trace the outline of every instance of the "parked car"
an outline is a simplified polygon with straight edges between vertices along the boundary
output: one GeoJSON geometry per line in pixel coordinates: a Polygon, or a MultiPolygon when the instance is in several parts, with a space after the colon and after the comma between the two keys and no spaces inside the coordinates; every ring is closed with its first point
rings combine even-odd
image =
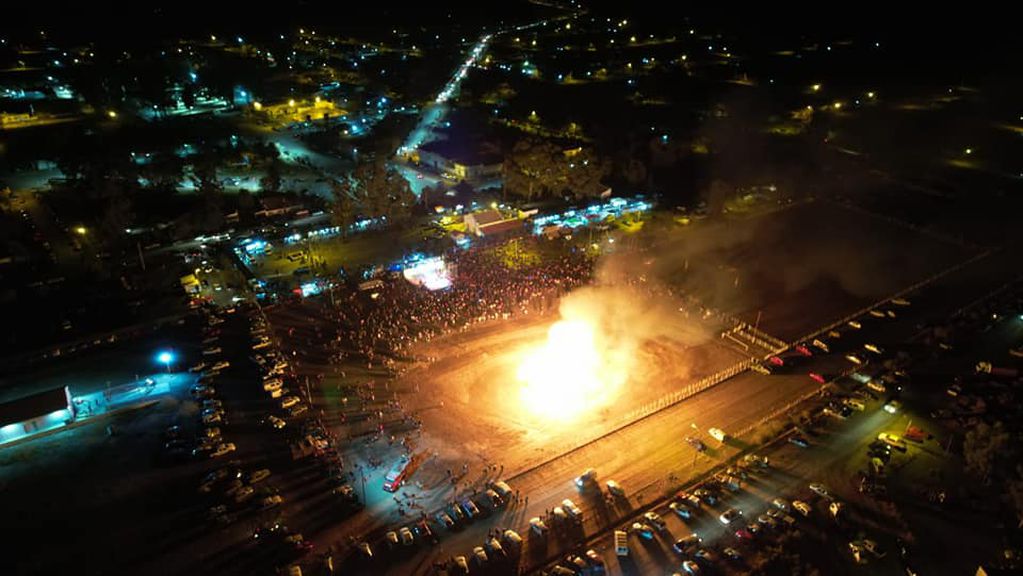
{"type": "Polygon", "coordinates": [[[596,483],[596,472],[594,469],[590,468],[585,470],[582,474],[575,479],[576,486],[581,490],[596,483]]]}
{"type": "Polygon", "coordinates": [[[582,510],[570,499],[565,498],[562,502],[562,509],[574,520],[578,522],[582,522],[583,515],[582,510]]]}
{"type": "Polygon", "coordinates": [[[654,531],[649,525],[638,522],[634,522],[631,527],[631,531],[636,534],[645,539],[650,540],[654,539],[654,531]]]}
{"type": "Polygon", "coordinates": [[[852,363],[858,365],[864,365],[867,361],[861,356],[853,353],[845,354],[845,358],[852,363]]]}
{"type": "Polygon", "coordinates": [[[247,475],[246,479],[248,483],[253,484],[260,482],[264,480],[270,476],[270,469],[258,469],[247,475]]]}
{"type": "Polygon", "coordinates": [[[669,504],[669,509],[681,518],[687,520],[692,517],[692,511],[685,502],[676,499],[669,504]]]}
{"type": "Polygon", "coordinates": [[[520,535],[515,531],[510,529],[506,529],[503,533],[503,538],[506,544],[511,546],[515,550],[520,549],[522,544],[522,539],[520,535]]]}
{"type": "Polygon", "coordinates": [[[665,522],[655,511],[649,511],[644,514],[644,518],[647,522],[649,524],[653,526],[658,530],[663,532],[663,531],[667,530],[667,526],[665,522]]]}
{"type": "Polygon", "coordinates": [[[672,546],[675,552],[681,555],[687,554],[689,550],[698,546],[699,546],[702,541],[695,533],[690,535],[676,539],[672,546]]]}
{"type": "Polygon", "coordinates": [[[479,509],[474,502],[470,499],[467,498],[462,500],[461,505],[462,509],[467,517],[471,519],[475,518],[481,515],[481,513],[479,509]]]}
{"type": "Polygon", "coordinates": [[[220,457],[235,451],[236,447],[234,443],[220,443],[210,454],[211,457],[220,457]]]}
{"type": "Polygon", "coordinates": [[[455,528],[455,521],[446,512],[442,511],[436,514],[436,517],[439,523],[449,530],[455,528]]]}
{"type": "Polygon", "coordinates": [[[715,506],[718,500],[714,493],[709,490],[705,488],[699,488],[694,490],[693,494],[697,497],[703,502],[711,506],[715,506]]]}
{"type": "Polygon", "coordinates": [[[531,528],[534,533],[539,536],[546,536],[548,529],[545,523],[538,517],[532,517],[529,522],[531,528]]]}
{"type": "Polygon", "coordinates": [[[506,558],[507,554],[503,547],[498,539],[492,537],[486,541],[486,549],[489,553],[489,557],[498,558],[506,558]]]}
{"type": "Polygon", "coordinates": [[[282,505],[283,499],[280,495],[274,494],[264,497],[260,504],[260,509],[265,511],[276,507],[282,505]]]}
{"type": "Polygon", "coordinates": [[[734,508],[729,508],[719,516],[720,523],[727,525],[742,515],[742,512],[734,508]]]}
{"type": "Polygon", "coordinates": [[[904,440],[896,434],[888,433],[880,433],[878,436],[878,440],[902,452],[906,452],[908,448],[904,440]]]}
{"type": "Polygon", "coordinates": [[[858,411],[865,411],[865,404],[861,401],[857,399],[851,398],[843,398],[843,404],[848,407],[858,411]]]}
{"type": "Polygon", "coordinates": [[[253,496],[255,492],[254,488],[250,486],[243,486],[235,493],[233,498],[236,503],[241,503],[247,500],[253,496]]]}

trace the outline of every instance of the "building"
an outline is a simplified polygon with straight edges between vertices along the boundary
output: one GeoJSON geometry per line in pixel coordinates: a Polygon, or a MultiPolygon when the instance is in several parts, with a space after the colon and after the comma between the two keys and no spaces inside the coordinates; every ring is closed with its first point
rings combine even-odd
{"type": "Polygon", "coordinates": [[[467,214],[464,218],[465,227],[467,232],[479,236],[494,236],[518,230],[523,228],[523,221],[515,217],[507,218],[495,209],[489,209],[483,211],[467,214]]]}
{"type": "Polygon", "coordinates": [[[291,197],[284,195],[277,195],[263,194],[258,198],[259,209],[253,214],[257,217],[270,218],[282,216],[301,211],[304,207],[303,203],[291,197]]]}
{"type": "Polygon", "coordinates": [[[476,185],[500,179],[502,174],[502,157],[495,146],[484,143],[468,147],[459,146],[450,140],[435,140],[420,146],[416,153],[420,165],[432,168],[445,177],[457,181],[464,181],[476,185]]]}
{"type": "Polygon", "coordinates": [[[65,386],[16,399],[0,404],[0,444],[6,443],[39,433],[62,427],[74,419],[75,413],[69,389],[65,386]]]}

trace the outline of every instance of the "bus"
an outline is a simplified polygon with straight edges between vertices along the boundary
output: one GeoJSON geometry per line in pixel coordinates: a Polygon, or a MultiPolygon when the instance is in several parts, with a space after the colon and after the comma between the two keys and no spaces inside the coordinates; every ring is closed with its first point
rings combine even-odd
{"type": "Polygon", "coordinates": [[[396,492],[403,483],[410,472],[410,468],[411,460],[407,455],[403,455],[400,459],[390,470],[385,477],[383,487],[387,492],[396,492]]]}

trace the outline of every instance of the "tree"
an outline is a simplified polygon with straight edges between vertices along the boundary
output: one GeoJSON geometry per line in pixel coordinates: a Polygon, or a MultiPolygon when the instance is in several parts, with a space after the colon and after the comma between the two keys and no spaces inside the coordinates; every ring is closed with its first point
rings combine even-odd
{"type": "Polygon", "coordinates": [[[576,198],[593,197],[603,192],[602,179],[609,173],[609,163],[589,149],[577,149],[566,151],[547,141],[526,139],[518,141],[504,160],[504,182],[506,191],[528,200],[550,195],[561,195],[567,192],[576,198]]]}
{"type": "Polygon", "coordinates": [[[1009,445],[1010,436],[1003,426],[1001,422],[997,422],[992,426],[982,421],[966,433],[963,445],[966,470],[978,476],[986,483],[990,480],[991,474],[995,471],[1000,459],[1009,445]]]}
{"type": "Polygon", "coordinates": [[[345,176],[340,179],[331,181],[332,202],[331,209],[332,222],[341,228],[342,237],[347,237],[348,231],[351,225],[355,222],[356,204],[352,182],[349,176],[345,176]]]}
{"type": "Polygon", "coordinates": [[[568,158],[568,166],[565,175],[564,189],[573,195],[577,199],[596,197],[600,195],[605,189],[602,182],[609,172],[610,165],[606,159],[599,157],[589,149],[585,149],[568,158]]]}
{"type": "Polygon", "coordinates": [[[1016,464],[1015,477],[1007,481],[1005,492],[1016,513],[1018,522],[1017,529],[1023,529],[1023,465],[1016,464]]]}
{"type": "Polygon", "coordinates": [[[237,196],[237,208],[239,217],[239,221],[243,224],[249,224],[253,222],[255,218],[255,202],[251,193],[246,189],[241,189],[237,196]]]}
{"type": "Polygon", "coordinates": [[[505,190],[528,201],[539,198],[553,191],[558,187],[563,175],[561,164],[556,157],[562,152],[546,141],[526,139],[517,142],[505,159],[503,167],[505,190]]]}
{"type": "Polygon", "coordinates": [[[378,218],[386,215],[390,203],[388,198],[387,181],[387,170],[384,163],[375,159],[364,162],[357,166],[352,176],[355,181],[357,196],[366,215],[372,218],[378,218]]]}
{"type": "Polygon", "coordinates": [[[92,201],[98,208],[99,226],[109,242],[115,243],[123,236],[125,228],[130,228],[134,218],[133,203],[130,195],[129,184],[120,178],[112,177],[107,177],[98,184],[91,194],[92,201]]]}
{"type": "Polygon", "coordinates": [[[631,186],[635,188],[641,187],[647,185],[647,169],[645,164],[640,160],[636,158],[629,158],[624,160],[620,168],[623,179],[631,186]]]}
{"type": "Polygon", "coordinates": [[[200,202],[198,218],[202,229],[208,231],[213,231],[219,229],[223,225],[225,220],[224,209],[224,200],[222,190],[218,185],[214,187],[205,187],[200,190],[200,202]]]}
{"type": "Polygon", "coordinates": [[[793,533],[780,534],[776,544],[767,544],[750,564],[749,574],[756,576],[819,576],[820,572],[813,566],[807,563],[799,554],[800,549],[804,544],[804,538],[802,532],[797,531],[793,533]]]}
{"type": "Polygon", "coordinates": [[[199,157],[193,166],[193,175],[192,179],[196,189],[201,194],[205,192],[222,192],[222,186],[217,177],[218,163],[213,153],[206,153],[199,157]]]}
{"type": "Polygon", "coordinates": [[[710,214],[716,216],[722,214],[727,201],[731,198],[734,193],[734,186],[724,180],[718,179],[714,179],[707,190],[704,199],[707,204],[707,209],[710,214]]]}
{"type": "Polygon", "coordinates": [[[10,210],[12,205],[13,195],[11,188],[4,183],[0,181],[0,212],[6,212],[10,210]]]}
{"type": "Polygon", "coordinates": [[[260,187],[264,193],[276,193],[280,191],[282,181],[279,164],[277,160],[272,160],[267,164],[266,172],[260,180],[260,187]]]}
{"type": "Polygon", "coordinates": [[[391,170],[391,177],[388,213],[388,220],[398,226],[403,226],[410,218],[412,214],[412,210],[418,200],[412,191],[407,179],[395,170],[391,170]]]}
{"type": "Polygon", "coordinates": [[[143,167],[143,175],[150,183],[150,187],[155,189],[172,192],[175,191],[182,178],[183,166],[181,159],[173,154],[166,153],[157,155],[151,162],[143,167]]]}

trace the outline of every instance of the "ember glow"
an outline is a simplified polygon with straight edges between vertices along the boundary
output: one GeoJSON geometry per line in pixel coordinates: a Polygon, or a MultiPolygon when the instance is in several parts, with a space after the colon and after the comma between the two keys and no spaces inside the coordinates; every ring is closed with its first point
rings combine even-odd
{"type": "Polygon", "coordinates": [[[549,328],[547,341],[540,346],[527,352],[518,369],[517,377],[521,383],[521,399],[526,411],[535,415],[558,420],[571,420],[580,416],[586,411],[605,406],[614,398],[626,374],[623,366],[609,360],[617,354],[603,354],[601,345],[593,326],[584,320],[560,320],[549,328]]]}

